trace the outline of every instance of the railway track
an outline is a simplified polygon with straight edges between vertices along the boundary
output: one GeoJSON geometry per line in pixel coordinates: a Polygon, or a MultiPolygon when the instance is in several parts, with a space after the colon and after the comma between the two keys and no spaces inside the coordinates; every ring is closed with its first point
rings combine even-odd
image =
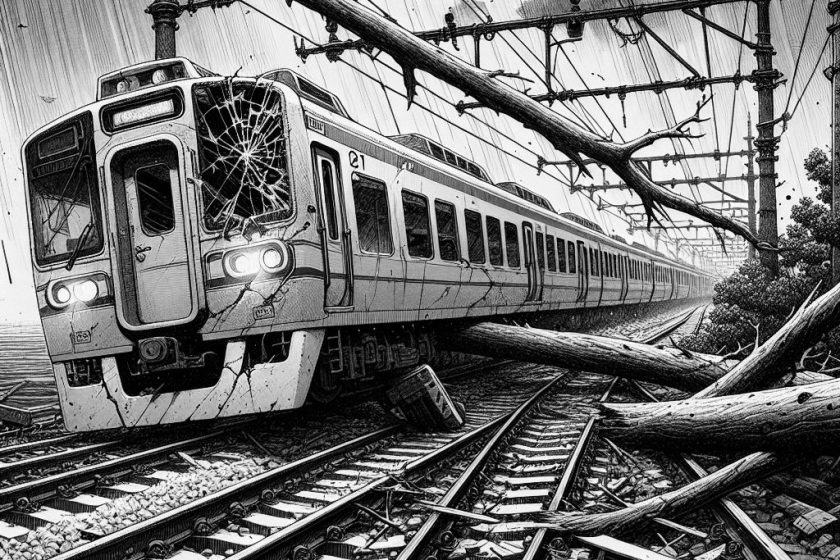
{"type": "MultiPolygon", "coordinates": [[[[396,427],[376,431],[288,463],[245,473],[242,479],[158,514],[106,533],[76,528],[77,535],[43,550],[43,558],[169,558],[230,557],[241,558],[274,557],[277,551],[295,552],[294,560],[308,560],[320,556],[342,557],[350,545],[336,546],[336,526],[352,544],[371,540],[352,528],[371,526],[369,533],[399,524],[370,515],[359,519],[357,504],[369,503],[371,511],[382,504],[383,495],[398,496],[397,505],[406,513],[402,538],[374,541],[369,549],[398,554],[413,544],[421,533],[419,525],[440,514],[413,502],[417,490],[432,470],[438,473],[437,490],[422,494],[428,500],[441,500],[440,491],[452,492],[468,462],[457,459],[482,444],[504,423],[523,416],[550,435],[551,416],[543,413],[539,398],[563,399],[559,392],[545,393],[558,382],[557,369],[506,363],[490,366],[481,363],[480,369],[505,368],[505,377],[531,376],[505,392],[483,377],[484,395],[472,384],[453,378],[446,382],[455,397],[466,402],[470,412],[467,430],[457,434],[415,434],[396,427]],[[314,533],[317,542],[304,542],[314,533]],[[345,519],[345,525],[336,525],[336,519],[345,519]],[[544,387],[535,396],[537,385],[544,387]]],[[[0,539],[36,534],[36,545],[49,544],[52,529],[67,528],[67,511],[75,517],[95,514],[100,505],[115,504],[130,509],[147,490],[176,474],[224,467],[233,471],[250,458],[207,447],[224,436],[220,431],[91,464],[0,489],[0,539]]],[[[556,443],[546,456],[556,459],[567,454],[564,492],[540,487],[541,507],[558,507],[574,479],[575,465],[582,458],[595,421],[585,413],[563,437],[545,440],[556,443]]],[[[0,457],[37,451],[40,445],[68,445],[80,441],[73,436],[60,437],[0,449],[0,457]]],[[[691,310],[664,324],[647,341],[665,336],[688,320],[696,310],[691,310]]],[[[533,450],[515,448],[529,469],[539,468],[522,453],[533,450]]],[[[577,389],[594,384],[587,376],[577,389]]],[[[565,407],[574,406],[578,399],[563,401],[565,407]]],[[[546,538],[544,532],[533,537],[538,543],[546,538]]],[[[543,445],[540,441],[533,445],[518,444],[536,449],[543,445]]],[[[489,515],[507,515],[504,511],[488,511],[489,515]]],[[[573,389],[577,383],[570,381],[565,389],[573,389]]],[[[513,516],[523,515],[514,507],[513,516]]],[[[111,440],[99,444],[115,445],[111,440]]]]}

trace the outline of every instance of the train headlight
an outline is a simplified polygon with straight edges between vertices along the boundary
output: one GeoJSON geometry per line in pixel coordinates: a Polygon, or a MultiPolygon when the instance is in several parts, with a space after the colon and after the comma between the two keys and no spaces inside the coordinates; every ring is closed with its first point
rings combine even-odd
{"type": "Polygon", "coordinates": [[[241,279],[248,279],[256,276],[261,272],[268,276],[277,276],[289,270],[293,264],[293,258],[287,245],[281,242],[270,242],[227,251],[222,256],[208,257],[208,270],[212,276],[215,269],[217,277],[222,273],[228,278],[241,279]],[[218,265],[221,260],[221,267],[218,265]]]}
{"type": "Polygon", "coordinates": [[[59,284],[54,287],[53,292],[53,297],[56,303],[60,305],[65,305],[69,303],[72,297],[71,290],[66,286],[62,284],[59,284]]]}
{"type": "Polygon", "coordinates": [[[98,285],[92,280],[86,279],[73,286],[73,295],[80,301],[87,303],[95,299],[98,294],[98,285]]]}
{"type": "Polygon", "coordinates": [[[279,248],[273,247],[269,247],[262,252],[261,259],[263,269],[267,272],[273,273],[282,270],[286,263],[286,258],[283,252],[279,248]]]}
{"type": "Polygon", "coordinates": [[[223,262],[226,273],[231,276],[236,278],[253,275],[259,271],[260,267],[257,255],[249,251],[238,251],[226,255],[223,262]]]}

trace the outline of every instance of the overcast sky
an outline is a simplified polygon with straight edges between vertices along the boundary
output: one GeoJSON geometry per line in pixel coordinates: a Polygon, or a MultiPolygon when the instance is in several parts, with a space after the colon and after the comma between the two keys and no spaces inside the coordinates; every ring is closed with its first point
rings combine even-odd
{"type": "MultiPolygon", "coordinates": [[[[255,75],[272,68],[290,67],[339,94],[353,117],[383,134],[420,132],[438,140],[484,165],[495,180],[515,180],[547,196],[559,210],[575,212],[599,222],[606,231],[650,243],[641,232],[630,233],[616,208],[598,212],[596,201],[570,192],[567,169],[559,166],[537,177],[534,165],[539,154],[550,160],[564,159],[542,138],[506,118],[482,109],[460,118],[451,106],[465,96],[423,73],[416,105],[407,111],[401,75],[386,54],[374,62],[364,54],[346,53],[342,63],[330,63],[322,57],[310,57],[305,64],[293,54],[294,29],[309,40],[326,41],[322,18],[295,4],[289,9],[283,0],[253,0],[253,6],[240,3],[217,11],[207,10],[179,19],[178,53],[222,74],[255,75]],[[272,21],[258,11],[264,11],[281,23],[272,21]]],[[[0,235],[8,256],[12,284],[0,259],[0,322],[37,321],[32,285],[19,150],[23,139],[40,126],[94,99],[97,75],[153,58],[153,34],[145,0],[3,0],[0,4],[0,202],[0,235]]],[[[802,196],[812,196],[816,188],[804,178],[801,162],[812,148],[830,144],[829,83],[821,74],[830,61],[830,51],[816,64],[825,41],[828,22],[824,1],[816,2],[805,39],[801,42],[812,3],[772,1],[771,12],[776,64],[789,81],[776,90],[777,113],[796,104],[813,69],[817,72],[784,134],[779,151],[779,231],[787,226],[789,208],[802,196]],[[801,58],[795,80],[791,81],[800,51],[801,58]]],[[[556,52],[555,88],[579,89],[685,78],[690,74],[648,35],[638,36],[636,24],[622,20],[611,26],[604,22],[587,23],[584,40],[556,52]]],[[[706,91],[630,94],[623,103],[615,96],[553,107],[565,116],[618,138],[632,139],[650,129],[664,128],[668,114],[679,120],[691,114],[706,91]]],[[[452,7],[458,24],[472,23],[489,14],[495,21],[537,16],[568,8],[568,2],[537,0],[375,1],[402,25],[415,30],[441,27],[444,13],[452,7]]],[[[717,118],[697,128],[707,136],[683,147],[686,152],[743,149],[748,113],[756,120],[756,92],[746,83],[737,92],[731,84],[714,87],[714,107],[707,105],[704,115],[717,118]]],[[[500,34],[491,42],[482,41],[482,66],[516,72],[534,81],[508,80],[509,84],[541,94],[542,31],[534,30],[500,34]]],[[[704,76],[709,74],[702,27],[680,12],[646,18],[646,22],[704,76]]],[[[707,42],[712,76],[754,70],[752,51],[710,29],[707,42]]],[[[687,166],[656,166],[653,177],[664,180],[692,176],[742,175],[744,161],[732,157],[727,163],[695,160],[687,166]]],[[[745,20],[744,1],[708,9],[710,18],[739,34],[746,20],[746,37],[755,39],[755,7],[752,2],[745,20]]],[[[715,190],[678,187],[680,193],[705,200],[721,198],[715,190]]],[[[624,191],[614,190],[597,195],[609,203],[639,202],[624,191]]],[[[473,58],[472,38],[461,38],[457,53],[449,43],[443,46],[458,56],[473,58]]],[[[581,0],[583,10],[620,4],[609,0],[581,0]]],[[[727,191],[744,198],[747,190],[742,182],[725,183],[727,191]]],[[[674,153],[674,147],[665,141],[646,151],[651,154],[674,153]]],[[[609,174],[593,169],[596,183],[615,181],[609,174]]],[[[557,27],[555,37],[565,39],[565,29],[557,27]]],[[[674,221],[686,218],[672,213],[674,221]]]]}

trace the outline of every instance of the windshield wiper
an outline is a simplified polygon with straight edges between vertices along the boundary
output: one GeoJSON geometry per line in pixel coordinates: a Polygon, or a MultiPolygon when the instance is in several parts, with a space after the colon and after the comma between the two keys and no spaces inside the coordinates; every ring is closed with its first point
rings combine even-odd
{"type": "Polygon", "coordinates": [[[91,220],[85,227],[77,240],[77,244],[72,253],[65,267],[66,271],[70,271],[73,267],[83,248],[86,244],[91,232],[94,231],[94,224],[91,220]]]}

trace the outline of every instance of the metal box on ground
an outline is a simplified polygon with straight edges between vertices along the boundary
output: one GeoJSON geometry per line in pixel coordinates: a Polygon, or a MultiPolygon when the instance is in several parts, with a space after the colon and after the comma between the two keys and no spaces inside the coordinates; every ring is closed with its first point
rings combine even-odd
{"type": "Polygon", "coordinates": [[[425,430],[456,430],[463,426],[465,421],[464,406],[452,400],[445,388],[431,367],[427,365],[421,365],[399,376],[390,383],[385,391],[385,406],[395,416],[425,430]]]}

